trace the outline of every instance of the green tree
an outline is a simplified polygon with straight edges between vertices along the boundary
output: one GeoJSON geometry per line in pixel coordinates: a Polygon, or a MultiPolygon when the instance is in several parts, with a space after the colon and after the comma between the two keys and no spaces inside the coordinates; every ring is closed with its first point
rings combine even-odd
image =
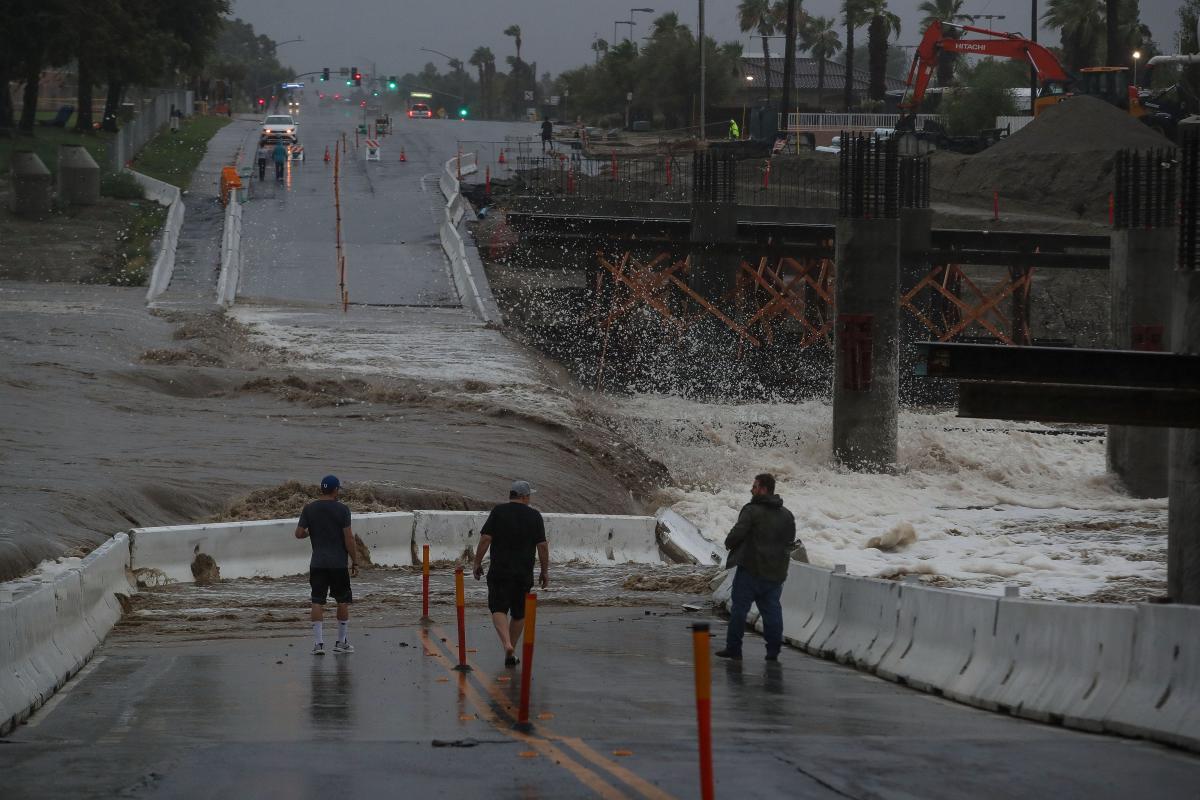
{"type": "Polygon", "coordinates": [[[865,8],[865,0],[843,0],[842,9],[843,17],[846,30],[845,47],[845,77],[843,91],[844,109],[848,114],[854,107],[855,103],[854,84],[855,86],[854,45],[854,33],[856,29],[866,23],[868,19],[865,8]]]}
{"type": "Polygon", "coordinates": [[[494,113],[492,97],[492,79],[494,75],[495,57],[492,51],[487,46],[481,46],[476,48],[468,62],[477,68],[479,87],[483,116],[490,117],[494,113]]]}
{"type": "Polygon", "coordinates": [[[1104,0],[1048,0],[1042,20],[1047,27],[1058,29],[1066,66],[1075,72],[1084,67],[1095,65],[1105,30],[1104,13],[1104,0]]]}
{"type": "Polygon", "coordinates": [[[503,33],[506,36],[512,37],[514,40],[517,61],[521,61],[522,31],[519,25],[514,24],[505,29],[503,33]]]}
{"type": "Polygon", "coordinates": [[[836,21],[832,18],[819,16],[811,18],[805,30],[805,43],[818,64],[817,85],[818,104],[823,110],[824,88],[827,62],[842,49],[842,44],[836,29],[836,21]]]}
{"type": "Polygon", "coordinates": [[[959,77],[962,88],[954,90],[943,97],[940,109],[947,121],[947,129],[953,135],[973,135],[984,129],[994,128],[996,116],[1017,114],[1017,106],[1012,90],[1025,82],[1026,72],[1020,63],[1001,60],[985,59],[972,67],[963,62],[959,63],[959,77]]]}
{"type": "Polygon", "coordinates": [[[766,97],[768,105],[770,104],[772,70],[769,43],[769,37],[777,31],[777,21],[771,5],[770,0],[741,0],[738,9],[738,18],[740,30],[744,33],[751,32],[756,33],[762,37],[764,60],[764,73],[766,97]]]}
{"type": "MultiPolygon", "coordinates": [[[[936,21],[953,25],[972,24],[976,18],[962,11],[965,0],[924,0],[917,8],[924,16],[921,21],[922,32],[936,21]]],[[[938,85],[944,87],[949,86],[953,79],[957,57],[957,53],[946,51],[940,51],[938,58],[936,78],[938,85]]],[[[942,33],[949,38],[960,38],[960,32],[953,28],[946,28],[942,33]]]]}
{"type": "Polygon", "coordinates": [[[887,0],[864,0],[864,11],[870,19],[868,28],[869,74],[870,72],[869,97],[873,100],[882,101],[885,97],[888,62],[888,38],[894,35],[898,36],[901,29],[901,18],[887,8],[887,0]]]}

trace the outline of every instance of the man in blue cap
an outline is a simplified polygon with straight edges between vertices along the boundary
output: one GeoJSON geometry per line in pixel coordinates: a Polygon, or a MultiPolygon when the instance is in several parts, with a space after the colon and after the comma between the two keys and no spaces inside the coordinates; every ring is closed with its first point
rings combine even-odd
{"type": "Polygon", "coordinates": [[[320,483],[320,499],[307,504],[302,511],[294,534],[297,539],[310,538],[312,549],[310,564],[311,612],[314,640],[313,655],[324,655],[323,620],[324,606],[331,593],[337,604],[338,635],[333,648],[334,653],[343,654],[354,653],[354,648],[348,641],[349,610],[352,602],[351,577],[357,577],[356,549],[349,508],[337,499],[340,492],[340,481],[335,475],[326,475],[320,483]]]}
{"type": "Polygon", "coordinates": [[[494,507],[481,530],[480,540],[474,559],[474,577],[478,580],[484,575],[483,558],[491,548],[491,560],[487,574],[488,604],[495,628],[505,652],[505,666],[516,666],[515,649],[522,633],[525,614],[525,597],[532,587],[535,549],[541,565],[539,582],[542,589],[548,586],[548,547],[542,515],[529,505],[533,489],[527,480],[516,480],[511,484],[508,502],[494,507]]]}

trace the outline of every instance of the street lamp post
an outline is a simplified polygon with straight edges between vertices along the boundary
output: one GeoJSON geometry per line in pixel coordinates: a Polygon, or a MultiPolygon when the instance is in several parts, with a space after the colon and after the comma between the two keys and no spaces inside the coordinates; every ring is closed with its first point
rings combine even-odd
{"type": "Polygon", "coordinates": [[[451,56],[435,49],[422,47],[419,50],[439,55],[445,58],[452,64],[457,64],[460,75],[460,90],[461,94],[460,101],[465,107],[466,101],[466,77],[465,62],[461,59],[451,56]]]}
{"type": "MultiPolygon", "coordinates": [[[[613,45],[615,46],[617,42],[617,25],[627,25],[631,26],[634,24],[629,20],[617,20],[613,22],[614,26],[614,30],[613,45]]],[[[631,29],[632,32],[632,26],[631,29]]]]}
{"type": "Polygon", "coordinates": [[[630,40],[635,42],[634,29],[635,25],[634,18],[634,13],[636,12],[649,14],[654,12],[654,8],[630,8],[630,18],[629,22],[630,26],[630,40]]]}
{"type": "Polygon", "coordinates": [[[1133,85],[1135,88],[1139,86],[1138,81],[1138,66],[1141,56],[1140,51],[1136,50],[1132,53],[1133,65],[1133,85]]]}

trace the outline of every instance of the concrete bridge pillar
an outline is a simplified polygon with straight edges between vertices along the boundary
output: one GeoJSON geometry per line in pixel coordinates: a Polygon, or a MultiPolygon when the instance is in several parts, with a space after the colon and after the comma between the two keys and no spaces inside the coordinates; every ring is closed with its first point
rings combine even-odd
{"type": "MultiPolygon", "coordinates": [[[[1200,429],[1171,429],[1169,444],[1168,595],[1174,602],[1200,605],[1200,429]]],[[[1177,272],[1173,311],[1172,339],[1175,352],[1200,356],[1200,124],[1181,124],[1180,189],[1177,272]]]]}
{"type": "Polygon", "coordinates": [[[842,143],[839,212],[836,236],[837,289],[836,295],[838,319],[835,328],[835,370],[833,390],[833,455],[839,462],[855,470],[883,470],[897,460],[898,414],[900,240],[898,159],[895,144],[857,136],[842,143]]]}
{"type": "MultiPolygon", "coordinates": [[[[1117,158],[1113,233],[1110,247],[1111,333],[1115,349],[1162,351],[1171,349],[1171,313],[1177,241],[1174,212],[1174,171],[1160,153],[1121,153],[1117,158]]],[[[1106,448],[1108,469],[1118,475],[1132,496],[1144,498],[1168,495],[1168,428],[1109,426],[1106,448]]]]}
{"type": "Polygon", "coordinates": [[[706,202],[692,202],[691,209],[690,237],[692,258],[688,283],[693,290],[712,302],[717,303],[735,287],[740,256],[725,249],[712,247],[714,243],[735,241],[737,237],[737,216],[736,205],[731,202],[706,202]]]}

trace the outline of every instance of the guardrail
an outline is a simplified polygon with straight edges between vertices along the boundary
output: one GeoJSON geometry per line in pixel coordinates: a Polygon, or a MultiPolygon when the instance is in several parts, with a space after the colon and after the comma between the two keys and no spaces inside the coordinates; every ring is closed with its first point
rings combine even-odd
{"type": "Polygon", "coordinates": [[[443,209],[443,219],[439,227],[439,237],[443,251],[450,263],[452,277],[461,302],[473,311],[484,323],[501,324],[502,318],[484,274],[482,263],[474,246],[469,246],[458,228],[460,221],[471,211],[470,204],[461,196],[458,176],[474,173],[478,170],[478,159],[475,153],[461,153],[446,162],[439,178],[439,185],[446,203],[443,209]]]}
{"type": "Polygon", "coordinates": [[[166,290],[172,278],[178,242],[178,237],[182,227],[185,211],[180,190],[176,187],[128,168],[126,171],[142,186],[147,198],[169,208],[154,264],[148,283],[146,301],[151,302],[166,290]]]}
{"type": "MultiPolygon", "coordinates": [[[[843,572],[791,561],[782,596],[785,641],[799,649],[974,706],[1080,729],[1143,737],[1200,752],[1200,638],[1200,606],[1090,604],[1027,600],[851,576],[843,572]]],[[[728,609],[733,570],[714,593],[714,601],[728,609]]]]}

